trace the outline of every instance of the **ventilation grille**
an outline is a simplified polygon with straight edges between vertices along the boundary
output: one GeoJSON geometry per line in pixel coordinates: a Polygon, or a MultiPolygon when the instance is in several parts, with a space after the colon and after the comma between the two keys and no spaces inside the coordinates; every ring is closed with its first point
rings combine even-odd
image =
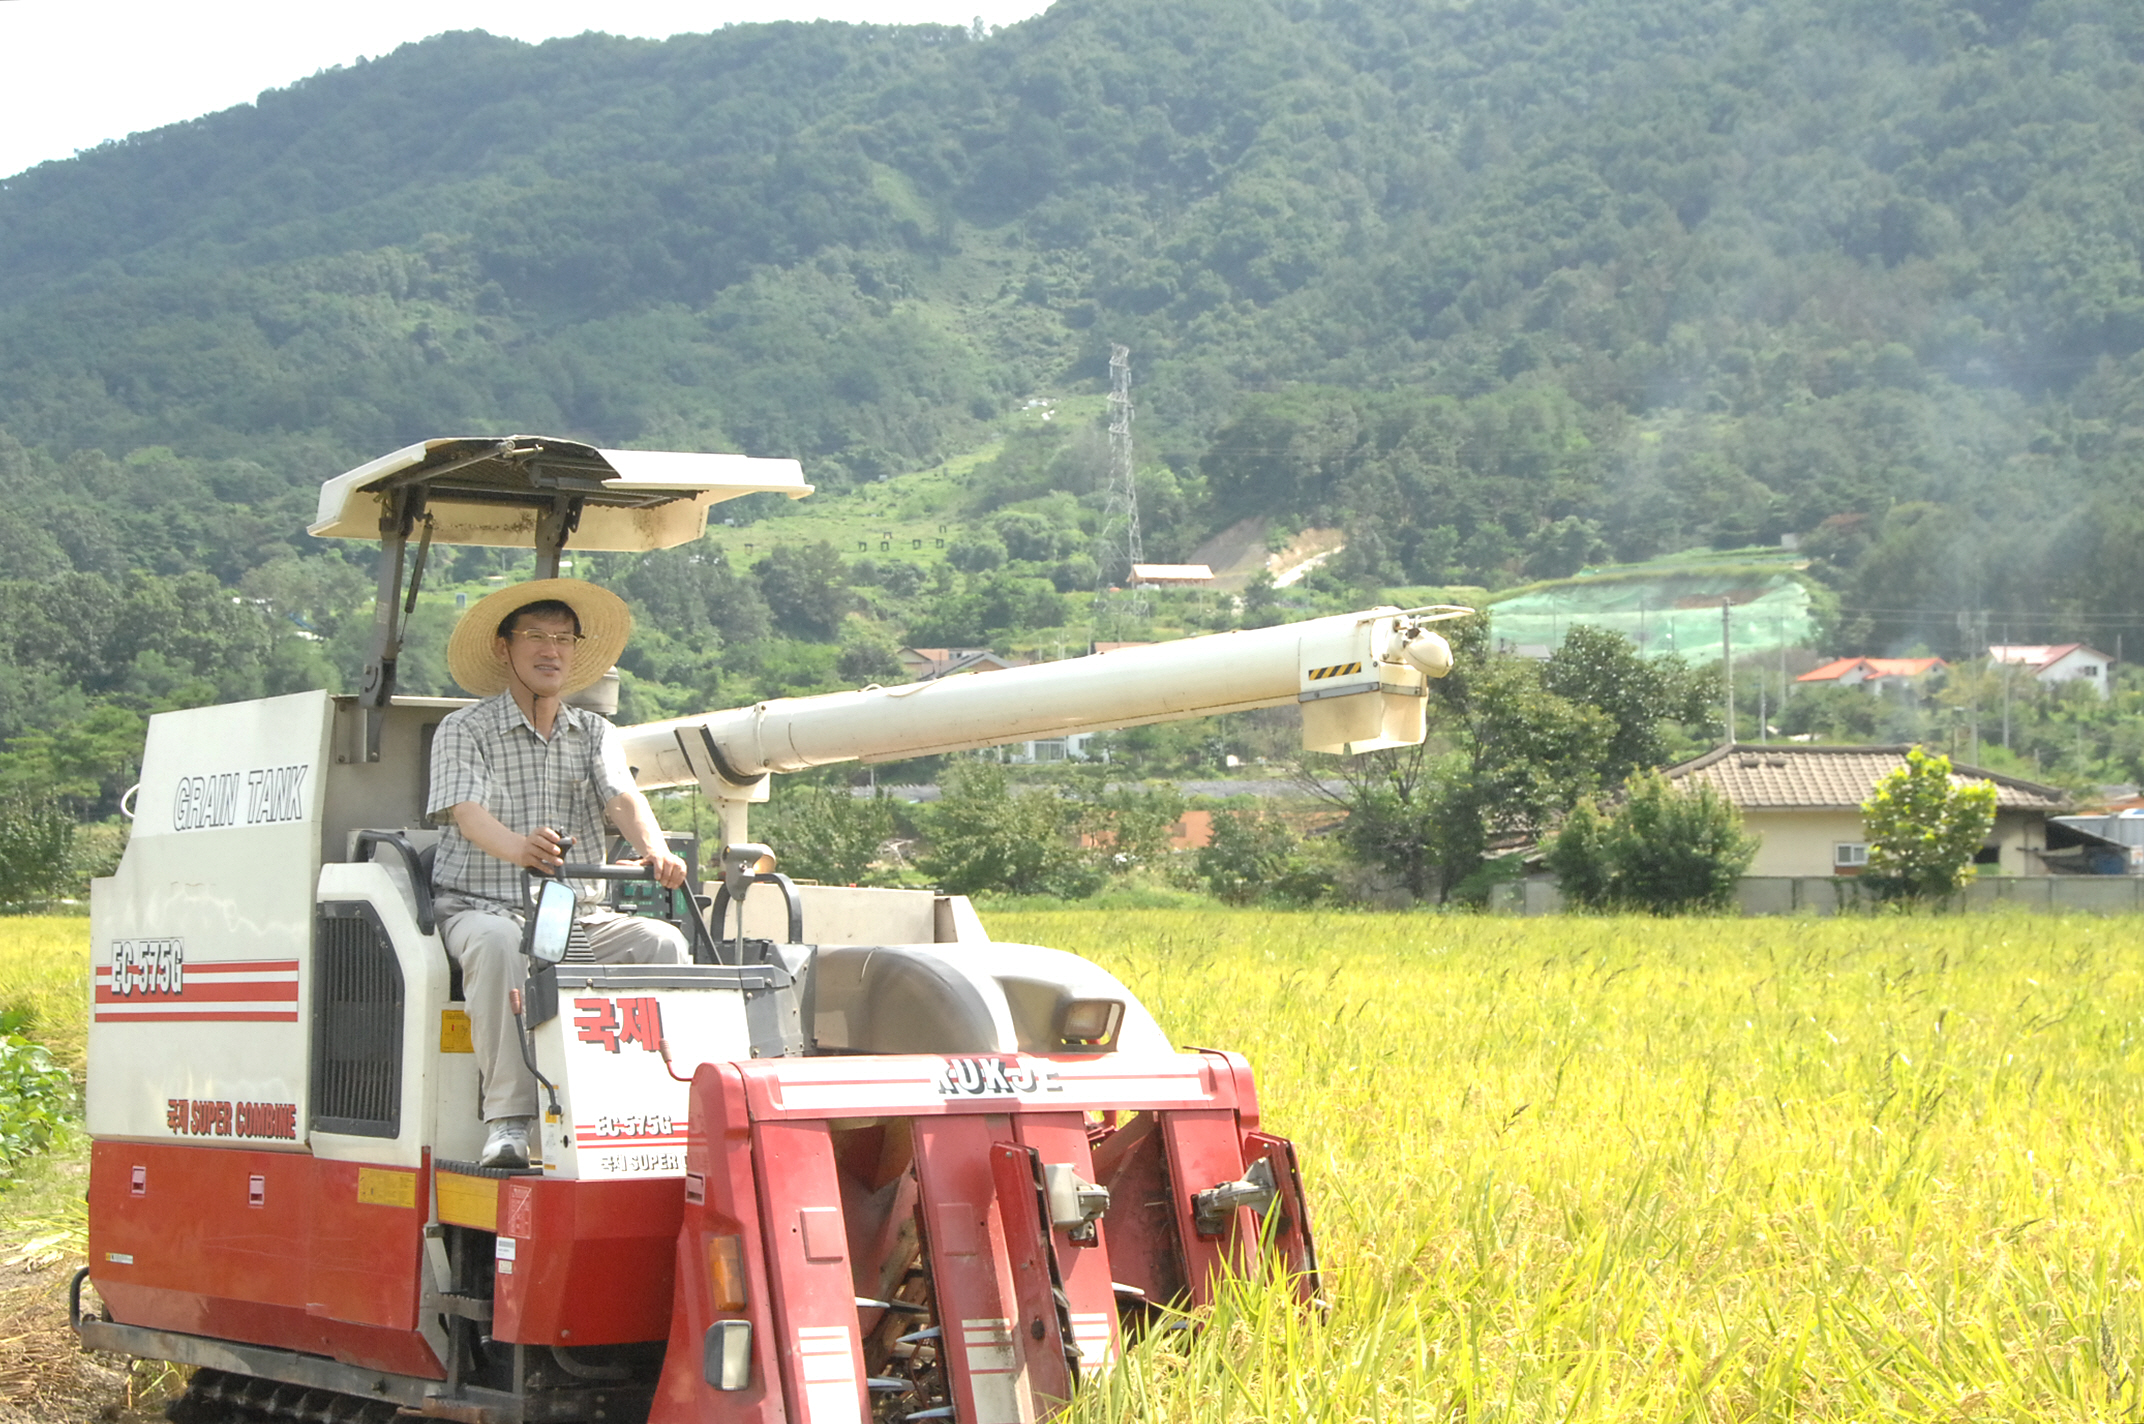
{"type": "Polygon", "coordinates": [[[398,1136],[404,985],[392,944],[371,906],[360,901],[322,904],[316,926],[312,1005],[312,1123],[316,1129],[335,1133],[380,1137],[398,1136]]]}

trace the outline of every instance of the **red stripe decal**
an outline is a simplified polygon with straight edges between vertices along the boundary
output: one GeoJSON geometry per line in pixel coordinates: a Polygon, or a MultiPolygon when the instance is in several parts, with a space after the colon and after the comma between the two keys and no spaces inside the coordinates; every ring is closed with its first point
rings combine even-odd
{"type": "MultiPolygon", "coordinates": [[[[296,974],[300,966],[298,959],[281,960],[186,962],[184,971],[187,975],[206,974],[280,973],[296,974]]],[[[109,963],[95,966],[95,973],[100,978],[109,978],[111,971],[109,963]]]]}
{"type": "Polygon", "coordinates": [[[99,1011],[94,1017],[99,1022],[298,1022],[297,1012],[259,1011],[187,1011],[145,1006],[144,1011],[133,1013],[99,1011]]]}
{"type": "Polygon", "coordinates": [[[577,1133],[576,1145],[584,1148],[666,1146],[688,1146],[688,1137],[684,1134],[642,1137],[603,1137],[588,1133],[577,1133]]]}
{"type": "Polygon", "coordinates": [[[178,995],[151,992],[120,995],[106,985],[96,988],[96,1003],[136,1003],[181,1004],[226,1002],[263,1001],[295,1003],[298,999],[298,986],[295,980],[263,982],[239,982],[199,986],[190,985],[178,995]]]}

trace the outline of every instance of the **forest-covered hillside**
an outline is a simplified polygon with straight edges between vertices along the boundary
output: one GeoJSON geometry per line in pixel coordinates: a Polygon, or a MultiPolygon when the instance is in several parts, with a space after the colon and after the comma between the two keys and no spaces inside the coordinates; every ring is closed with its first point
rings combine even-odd
{"type": "MultiPolygon", "coordinates": [[[[319,479],[428,434],[529,430],[625,444],[793,455],[831,492],[979,447],[1031,396],[1097,389],[1111,341],[1134,348],[1151,553],[1175,557],[1248,514],[1348,531],[1330,577],[1359,585],[1508,584],[1600,560],[1798,537],[1838,596],[1837,651],[1962,650],[1983,625],[2016,639],[2144,634],[2144,514],[2136,506],[2144,389],[2144,10],[2098,0],[1062,0],[1041,17],[985,36],[955,28],[756,24],[658,43],[589,36],[537,46],[456,33],[262,95],[259,102],[40,167],[0,185],[0,558],[13,579],[163,577],[203,572],[233,590],[343,588],[299,530],[319,479]]],[[[983,552],[938,576],[934,609],[1071,589],[1095,514],[1093,435],[1068,425],[1006,446],[993,497],[960,511],[983,552]]],[[[924,605],[914,589],[872,602],[896,637],[924,605]]],[[[979,612],[926,627],[989,632],[979,612]]]]}

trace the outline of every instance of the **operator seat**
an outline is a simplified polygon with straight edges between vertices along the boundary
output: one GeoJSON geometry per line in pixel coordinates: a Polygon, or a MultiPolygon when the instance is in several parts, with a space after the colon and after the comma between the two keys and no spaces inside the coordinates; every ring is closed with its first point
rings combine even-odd
{"type": "MultiPolygon", "coordinates": [[[[422,849],[417,855],[414,883],[422,887],[418,891],[420,902],[429,905],[434,895],[432,874],[439,842],[435,841],[422,849]]],[[[461,1003],[465,1001],[460,964],[448,953],[449,981],[448,998],[450,1002],[461,1003]]]]}

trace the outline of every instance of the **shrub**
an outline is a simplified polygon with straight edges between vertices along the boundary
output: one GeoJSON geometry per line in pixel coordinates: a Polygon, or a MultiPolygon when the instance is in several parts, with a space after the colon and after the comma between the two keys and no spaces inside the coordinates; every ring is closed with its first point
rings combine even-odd
{"type": "Polygon", "coordinates": [[[1756,852],[1757,840],[1743,833],[1736,808],[1707,784],[1681,790],[1656,771],[1632,778],[1623,805],[1605,819],[1589,799],[1581,800],[1548,851],[1546,862],[1570,903],[1591,910],[1631,910],[1661,915],[1726,910],[1733,902],[1736,885],[1756,852]]]}
{"type": "Polygon", "coordinates": [[[10,1171],[23,1158],[45,1149],[58,1133],[75,1097],[72,1080],[43,1046],[26,1040],[14,1032],[16,1015],[0,1017],[0,1049],[0,1171],[10,1171]]]}
{"type": "Polygon", "coordinates": [[[15,798],[0,802],[0,906],[18,907],[65,893],[74,878],[75,822],[54,799],[15,798]]]}

